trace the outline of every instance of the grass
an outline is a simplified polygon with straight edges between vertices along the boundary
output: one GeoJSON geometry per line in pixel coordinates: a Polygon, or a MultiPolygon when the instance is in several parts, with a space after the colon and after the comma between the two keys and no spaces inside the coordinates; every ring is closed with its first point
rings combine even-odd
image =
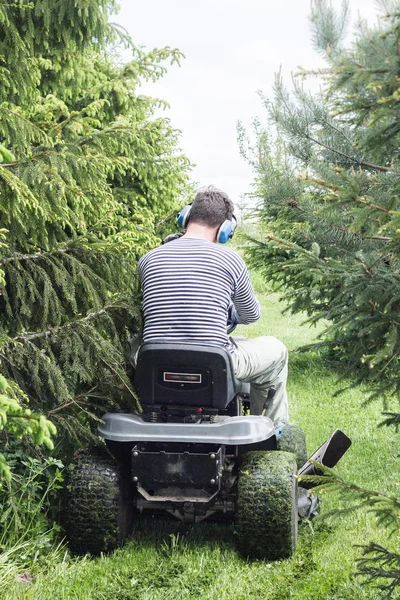
{"type": "MultiPolygon", "coordinates": [[[[355,512],[328,523],[320,519],[301,525],[298,548],[293,558],[275,563],[243,560],[234,549],[234,526],[204,522],[195,526],[188,526],[172,520],[147,517],[138,523],[132,539],[122,548],[108,556],[73,558],[66,552],[49,559],[48,565],[35,572],[32,583],[15,583],[13,573],[5,577],[0,563],[0,596],[6,600],[183,600],[195,598],[205,600],[289,600],[377,600],[382,597],[376,589],[364,586],[352,575],[355,559],[361,554],[357,545],[373,540],[387,545],[386,532],[377,528],[373,515],[366,512],[355,512]]],[[[352,439],[353,445],[337,467],[337,472],[344,477],[361,485],[391,494],[398,494],[398,435],[390,429],[376,427],[381,419],[379,402],[362,407],[367,391],[353,389],[335,397],[337,375],[326,368],[318,355],[299,355],[295,350],[298,346],[310,342],[318,332],[303,324],[300,316],[282,316],[277,296],[263,293],[263,316],[261,321],[247,328],[238,328],[238,334],[251,336],[263,334],[274,335],[284,341],[291,351],[289,395],[292,421],[300,424],[306,432],[310,452],[319,446],[335,428],[343,429],[352,439]]],[[[340,497],[324,497],[322,513],[326,513],[340,504],[340,497]]],[[[265,289],[257,278],[255,284],[260,297],[265,289]]]]}

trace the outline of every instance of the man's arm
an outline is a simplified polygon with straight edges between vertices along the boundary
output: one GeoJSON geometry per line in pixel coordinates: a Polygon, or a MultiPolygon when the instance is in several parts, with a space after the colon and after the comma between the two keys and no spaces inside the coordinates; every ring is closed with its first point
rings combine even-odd
{"type": "Polygon", "coordinates": [[[243,270],[236,283],[234,294],[232,299],[233,303],[232,309],[230,309],[230,316],[231,320],[239,324],[248,324],[257,321],[260,317],[260,306],[253,289],[247,269],[243,264],[243,270]]]}

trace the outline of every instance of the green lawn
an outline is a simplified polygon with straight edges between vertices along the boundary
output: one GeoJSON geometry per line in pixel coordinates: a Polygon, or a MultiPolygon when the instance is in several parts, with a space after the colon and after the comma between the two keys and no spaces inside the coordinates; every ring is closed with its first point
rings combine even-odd
{"type": "MultiPolygon", "coordinates": [[[[33,583],[14,583],[11,578],[0,590],[0,596],[5,599],[60,600],[173,600],[197,599],[210,600],[285,600],[289,599],[310,600],[375,600],[381,597],[375,589],[363,587],[352,575],[355,558],[361,554],[357,545],[373,540],[387,545],[386,532],[376,528],[375,519],[371,514],[357,512],[331,522],[315,521],[301,525],[298,549],[294,557],[288,560],[274,563],[243,560],[235,551],[233,526],[205,523],[190,527],[171,520],[146,518],[139,522],[130,542],[123,548],[110,555],[94,559],[87,557],[72,560],[67,551],[57,553],[48,563],[35,573],[33,583]]],[[[398,494],[398,446],[399,436],[389,428],[378,428],[381,406],[377,403],[365,407],[361,406],[367,394],[356,388],[334,398],[336,375],[326,368],[318,356],[300,355],[294,351],[300,345],[310,342],[316,335],[316,331],[302,324],[302,317],[281,316],[281,306],[276,295],[264,294],[262,321],[252,326],[238,329],[239,334],[253,336],[264,334],[275,335],[285,342],[291,351],[290,390],[291,420],[300,424],[306,432],[310,452],[319,446],[336,427],[342,429],[353,439],[353,445],[337,467],[337,472],[346,478],[369,488],[398,494]]],[[[322,512],[326,513],[340,503],[340,498],[324,497],[322,512]]],[[[257,281],[259,296],[262,284],[257,281]]]]}

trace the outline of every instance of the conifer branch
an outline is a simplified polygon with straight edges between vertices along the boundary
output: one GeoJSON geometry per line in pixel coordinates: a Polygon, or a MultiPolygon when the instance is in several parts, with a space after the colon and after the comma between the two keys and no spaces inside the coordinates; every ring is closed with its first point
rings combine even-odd
{"type": "Polygon", "coordinates": [[[370,207],[387,214],[390,214],[390,210],[383,207],[374,203],[368,201],[364,198],[359,196],[354,198],[355,201],[360,202],[360,203],[370,207]]]}
{"type": "Polygon", "coordinates": [[[59,254],[63,254],[69,252],[71,249],[71,244],[49,251],[38,252],[31,254],[22,254],[14,253],[12,256],[3,258],[0,259],[0,264],[4,265],[15,262],[32,261],[39,260],[46,257],[50,257],[59,254]]]}
{"type": "Polygon", "coordinates": [[[124,380],[115,368],[104,359],[101,360],[106,364],[106,365],[118,378],[122,383],[132,397],[135,401],[135,402],[139,407],[139,404],[138,399],[134,393],[126,383],[124,380]]]}
{"type": "MultiPolygon", "coordinates": [[[[308,174],[304,175],[300,175],[302,179],[331,190],[333,190],[338,197],[341,190],[340,186],[328,183],[328,182],[310,176],[308,174]]],[[[390,210],[378,204],[367,201],[365,197],[359,196],[353,196],[353,200],[385,213],[390,214],[390,210]]],[[[381,239],[391,239],[389,238],[378,238],[381,239]]]]}
{"type": "Polygon", "coordinates": [[[7,167],[22,166],[38,160],[44,157],[49,156],[53,153],[47,150],[46,151],[35,154],[28,158],[23,159],[23,160],[6,163],[0,163],[0,167],[4,168],[7,167]]]}
{"type": "Polygon", "coordinates": [[[378,427],[387,426],[393,426],[397,429],[395,430],[398,431],[400,427],[400,412],[397,413],[393,412],[384,412],[381,414],[387,418],[380,423],[379,423],[378,427]]]}
{"type": "Polygon", "coordinates": [[[14,111],[8,107],[2,107],[1,110],[10,114],[14,116],[18,119],[25,123],[30,127],[36,131],[41,139],[45,138],[48,139],[48,136],[46,136],[43,130],[30,120],[26,118],[21,114],[15,111],[14,111]]]}
{"type": "Polygon", "coordinates": [[[352,140],[350,139],[348,135],[346,135],[342,128],[339,127],[334,124],[333,120],[325,120],[324,123],[324,127],[328,127],[337,133],[342,137],[343,137],[348,144],[352,144],[352,140]]]}
{"type": "Polygon", "coordinates": [[[177,218],[176,217],[177,211],[175,210],[171,212],[165,217],[160,220],[154,225],[155,229],[159,228],[162,225],[167,222],[173,217],[177,218]]]}
{"type": "Polygon", "coordinates": [[[400,554],[393,552],[374,542],[370,542],[368,545],[363,547],[363,558],[357,560],[357,574],[365,577],[366,583],[375,584],[375,587],[384,591],[388,594],[387,598],[393,598],[392,594],[400,587],[400,554]]]}
{"type": "Polygon", "coordinates": [[[308,256],[312,257],[313,261],[318,262],[325,264],[325,261],[312,252],[296,244],[289,242],[288,241],[278,237],[271,233],[266,233],[265,238],[276,243],[293,251],[297,251],[308,255],[308,256]]]}
{"type": "Polygon", "coordinates": [[[42,250],[42,251],[30,254],[26,253],[25,254],[13,253],[12,256],[8,256],[0,259],[0,264],[5,265],[16,262],[33,261],[58,255],[59,254],[66,254],[72,251],[76,245],[88,238],[89,235],[95,233],[98,228],[104,225],[106,220],[111,217],[115,213],[116,207],[110,210],[101,218],[82,234],[70,240],[68,243],[49,251],[42,250]]]}
{"type": "Polygon", "coordinates": [[[35,340],[51,337],[57,335],[60,331],[64,331],[70,328],[73,328],[83,323],[97,319],[101,316],[107,314],[107,312],[114,310],[126,310],[129,305],[119,304],[113,304],[107,306],[96,312],[93,312],[80,319],[75,320],[58,327],[48,329],[45,331],[23,335],[19,335],[12,339],[10,343],[14,342],[29,343],[35,340]]]}
{"type": "Polygon", "coordinates": [[[92,398],[106,399],[105,397],[93,393],[97,388],[99,386],[95,386],[86,392],[79,394],[72,399],[65,402],[61,405],[55,408],[48,411],[47,416],[49,417],[73,405],[80,406],[81,404],[85,404],[90,405],[90,403],[82,401],[85,398],[89,398],[94,397],[92,398]]]}
{"type": "Polygon", "coordinates": [[[383,172],[391,172],[393,169],[384,166],[364,161],[351,156],[346,153],[323,142],[317,138],[315,138],[305,131],[305,137],[310,141],[326,149],[335,154],[342,156],[351,162],[363,167],[370,169],[377,170],[383,172]]]}
{"type": "Polygon", "coordinates": [[[327,514],[325,518],[339,518],[341,514],[355,511],[361,508],[367,508],[376,515],[378,522],[384,525],[389,529],[391,536],[400,528],[400,499],[393,496],[388,496],[380,492],[368,489],[346,481],[337,475],[333,470],[314,461],[310,461],[324,474],[320,475],[315,475],[299,476],[299,481],[312,483],[315,493],[322,494],[328,492],[338,492],[349,501],[357,501],[357,504],[353,505],[347,504],[345,508],[333,510],[327,514]]]}

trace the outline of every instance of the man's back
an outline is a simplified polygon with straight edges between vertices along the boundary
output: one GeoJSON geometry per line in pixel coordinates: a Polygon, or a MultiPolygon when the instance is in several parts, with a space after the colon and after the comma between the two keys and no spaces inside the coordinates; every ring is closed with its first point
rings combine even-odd
{"type": "Polygon", "coordinates": [[[235,252],[204,239],[193,238],[185,236],[149,252],[139,262],[138,270],[143,292],[144,342],[159,341],[177,341],[196,342],[224,347],[232,352],[234,348],[227,338],[226,327],[229,304],[233,302],[237,312],[236,319],[242,323],[249,323],[259,319],[259,306],[250,283],[247,270],[243,261],[235,252]]]}

